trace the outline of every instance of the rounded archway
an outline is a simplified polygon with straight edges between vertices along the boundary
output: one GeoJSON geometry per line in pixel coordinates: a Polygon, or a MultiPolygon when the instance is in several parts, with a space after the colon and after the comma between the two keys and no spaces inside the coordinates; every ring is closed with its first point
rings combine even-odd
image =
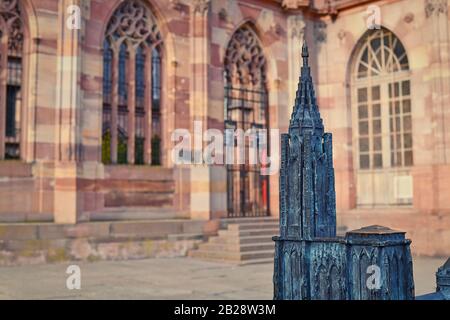
{"type": "Polygon", "coordinates": [[[352,59],[350,80],[353,132],[353,146],[355,169],[357,184],[357,205],[361,207],[369,207],[391,205],[407,205],[412,203],[412,179],[409,172],[413,162],[411,94],[409,64],[408,57],[404,46],[395,34],[385,28],[367,31],[358,42],[352,59]]]}

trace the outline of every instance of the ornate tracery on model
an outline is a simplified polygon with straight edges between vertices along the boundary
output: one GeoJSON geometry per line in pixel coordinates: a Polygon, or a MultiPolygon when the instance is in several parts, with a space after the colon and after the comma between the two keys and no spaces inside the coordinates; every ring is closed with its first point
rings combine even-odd
{"type": "Polygon", "coordinates": [[[161,110],[161,76],[162,42],[155,18],[149,8],[139,0],[125,1],[116,9],[108,24],[105,35],[103,57],[104,68],[103,79],[103,130],[102,159],[104,163],[135,164],[160,164],[161,110]]]}
{"type": "Polygon", "coordinates": [[[0,70],[2,75],[0,78],[0,159],[16,159],[20,158],[20,142],[22,123],[22,62],[24,42],[24,35],[21,8],[18,0],[0,0],[0,70]]]}
{"type": "MultiPolygon", "coordinates": [[[[266,61],[258,37],[249,25],[243,25],[233,35],[226,50],[224,63],[225,67],[225,127],[229,129],[241,129],[245,132],[250,129],[268,129],[268,105],[266,83],[266,61]]],[[[264,216],[268,214],[269,206],[268,177],[261,175],[261,166],[248,164],[242,165],[227,165],[227,179],[228,197],[227,201],[228,213],[229,217],[250,216],[264,216]]],[[[248,160],[248,148],[246,147],[245,153],[248,160]]]]}

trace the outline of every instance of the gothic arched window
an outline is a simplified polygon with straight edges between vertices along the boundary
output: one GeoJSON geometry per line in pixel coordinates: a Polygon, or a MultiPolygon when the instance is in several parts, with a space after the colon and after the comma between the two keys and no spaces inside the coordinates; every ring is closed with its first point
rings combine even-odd
{"type": "MultiPolygon", "coordinates": [[[[266,85],[266,61],[261,47],[258,38],[250,26],[244,25],[233,34],[225,54],[225,69],[224,73],[225,87],[225,129],[241,129],[245,132],[250,129],[268,129],[268,104],[266,85]]],[[[261,166],[247,163],[241,164],[227,165],[227,201],[228,213],[229,217],[253,216],[261,216],[268,215],[269,207],[268,176],[261,175],[261,166]]],[[[245,147],[246,161],[248,158],[248,144],[246,141],[245,147]]]]}
{"type": "Polygon", "coordinates": [[[402,177],[408,175],[408,168],[413,165],[412,123],[410,78],[408,58],[404,47],[399,39],[389,30],[382,28],[378,30],[370,30],[361,38],[356,52],[351,81],[353,102],[354,144],[356,149],[355,162],[358,171],[359,189],[358,202],[366,204],[405,204],[411,202],[411,187],[408,178],[402,177]],[[393,197],[381,196],[392,191],[393,197]],[[365,193],[367,201],[360,201],[365,193]],[[387,190],[388,186],[395,189],[387,190]]]}
{"type": "Polygon", "coordinates": [[[160,165],[160,154],[161,70],[162,40],[156,24],[156,20],[151,11],[139,0],[124,1],[115,11],[108,24],[105,36],[103,51],[103,118],[102,159],[104,163],[160,165]]]}
{"type": "Polygon", "coordinates": [[[24,42],[24,37],[23,24],[21,14],[21,8],[18,0],[0,0],[0,101],[0,159],[20,159],[20,141],[22,125],[22,65],[24,42]]]}

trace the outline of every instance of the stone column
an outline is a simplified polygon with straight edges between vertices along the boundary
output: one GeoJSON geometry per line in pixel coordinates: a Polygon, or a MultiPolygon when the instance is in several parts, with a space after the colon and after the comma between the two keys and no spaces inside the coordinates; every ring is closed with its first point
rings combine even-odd
{"type": "Polygon", "coordinates": [[[111,163],[117,164],[118,156],[118,107],[119,101],[118,84],[119,78],[118,71],[119,55],[118,50],[114,50],[112,60],[112,66],[111,101],[111,116],[110,133],[111,137],[110,144],[110,155],[111,163]]]}
{"type": "MultiPolygon", "coordinates": [[[[0,56],[0,70],[3,70],[0,74],[0,160],[4,159],[5,153],[5,134],[6,120],[7,98],[6,100],[7,93],[6,89],[7,85],[7,71],[8,55],[4,54],[3,56],[0,56]]],[[[0,42],[0,52],[8,52],[7,48],[8,42],[8,34],[6,34],[1,37],[0,42]]]]}
{"type": "Polygon", "coordinates": [[[448,0],[427,0],[425,6],[426,17],[431,25],[432,35],[432,55],[430,63],[431,75],[431,102],[433,110],[434,120],[433,118],[435,143],[434,157],[437,163],[442,164],[450,164],[450,112],[448,109],[450,102],[450,75],[444,70],[449,70],[449,35],[448,12],[448,0]]]}
{"type": "Polygon", "coordinates": [[[135,54],[137,50],[131,47],[129,49],[128,72],[128,129],[127,158],[127,163],[131,165],[135,164],[135,126],[136,92],[136,58],[135,54]]]}
{"type": "Polygon", "coordinates": [[[80,124],[81,110],[81,98],[82,94],[80,85],[81,77],[81,47],[83,32],[82,20],[83,0],[60,0],[59,5],[57,60],[56,109],[55,130],[54,134],[55,140],[54,189],[54,222],[59,223],[77,223],[81,212],[81,198],[77,190],[79,176],[82,169],[79,165],[81,160],[81,128],[80,124]]]}
{"type": "Polygon", "coordinates": [[[145,92],[144,103],[145,112],[144,125],[145,140],[144,141],[144,164],[151,164],[152,158],[151,142],[152,136],[152,74],[152,50],[149,48],[147,48],[145,54],[146,59],[145,66],[145,82],[147,85],[145,92]]]}
{"type": "Polygon", "coordinates": [[[190,216],[194,219],[204,219],[209,220],[211,216],[212,204],[211,178],[213,167],[203,163],[203,132],[209,128],[208,119],[208,66],[210,59],[209,28],[208,24],[210,8],[210,0],[193,0],[191,10],[192,17],[191,26],[191,53],[192,73],[191,110],[192,120],[196,122],[196,126],[191,127],[192,132],[193,158],[194,163],[190,170],[190,192],[190,216]]]}
{"type": "Polygon", "coordinates": [[[447,178],[450,173],[450,111],[448,107],[450,103],[450,76],[448,72],[450,67],[449,44],[448,0],[426,0],[424,4],[425,13],[424,34],[426,34],[428,46],[428,65],[423,70],[424,75],[416,81],[416,86],[420,86],[417,92],[412,92],[412,105],[413,109],[416,103],[424,102],[424,115],[429,125],[424,127],[423,121],[419,118],[415,118],[413,112],[413,132],[416,132],[413,138],[414,147],[413,190],[413,206],[423,212],[438,214],[450,211],[450,200],[445,190],[450,187],[450,183],[447,178]],[[422,95],[422,100],[413,98],[422,95]]]}

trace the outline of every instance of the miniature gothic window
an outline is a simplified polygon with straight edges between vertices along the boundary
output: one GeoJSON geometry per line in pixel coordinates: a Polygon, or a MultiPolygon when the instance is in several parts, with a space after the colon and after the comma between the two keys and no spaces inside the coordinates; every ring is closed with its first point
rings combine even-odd
{"type": "MultiPolygon", "coordinates": [[[[241,130],[245,132],[250,129],[268,129],[268,115],[266,81],[266,62],[262,48],[256,35],[249,25],[244,25],[233,34],[225,54],[225,69],[224,73],[225,91],[224,99],[225,129],[241,130]]],[[[227,197],[228,215],[232,217],[251,216],[263,216],[268,214],[269,206],[268,177],[260,174],[261,166],[248,163],[249,155],[248,143],[245,141],[245,152],[246,164],[227,165],[227,197]]],[[[236,146],[234,154],[238,153],[236,146]]],[[[269,138],[266,136],[266,144],[269,138]]]]}
{"type": "Polygon", "coordinates": [[[156,20],[151,11],[139,0],[130,0],[122,3],[116,10],[108,23],[103,48],[103,125],[102,148],[102,161],[107,164],[148,164],[157,165],[161,164],[160,157],[161,81],[161,55],[162,40],[156,24],[156,20]]]}
{"type": "Polygon", "coordinates": [[[21,15],[21,8],[18,0],[0,0],[0,73],[3,75],[0,78],[0,142],[0,159],[20,159],[20,145],[22,113],[22,63],[24,42],[23,29],[23,25],[21,15]]]}
{"type": "Polygon", "coordinates": [[[356,56],[357,60],[354,69],[352,84],[354,95],[354,107],[357,127],[356,132],[356,145],[358,152],[357,162],[360,169],[377,169],[389,167],[405,167],[413,165],[411,102],[408,58],[405,50],[399,39],[391,32],[386,29],[369,30],[360,42],[361,44],[356,56]]]}

